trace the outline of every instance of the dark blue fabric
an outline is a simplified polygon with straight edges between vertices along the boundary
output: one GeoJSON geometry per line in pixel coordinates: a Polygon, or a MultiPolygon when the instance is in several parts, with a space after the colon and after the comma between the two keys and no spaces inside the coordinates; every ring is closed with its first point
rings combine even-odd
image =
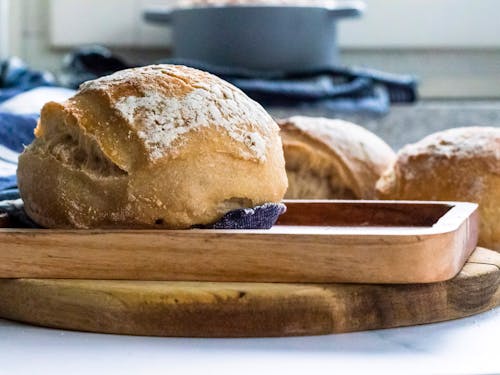
{"type": "Polygon", "coordinates": [[[17,180],[16,175],[11,175],[7,176],[0,176],[0,191],[4,190],[5,189],[10,189],[14,188],[17,184],[17,180]]]}
{"type": "Polygon", "coordinates": [[[229,212],[213,225],[204,226],[203,228],[210,229],[270,229],[276,222],[281,214],[287,211],[285,204],[268,203],[263,205],[248,209],[240,209],[229,212]]]}
{"type": "Polygon", "coordinates": [[[394,74],[361,67],[343,67],[337,66],[307,71],[287,72],[264,72],[213,66],[198,62],[180,59],[167,59],[162,62],[190,66],[211,72],[233,83],[251,96],[257,96],[266,100],[280,99],[285,102],[289,100],[293,106],[300,101],[309,101],[313,103],[316,99],[324,102],[338,98],[351,99],[362,99],[377,95],[376,88],[380,87],[387,91],[386,95],[392,103],[405,102],[413,102],[417,100],[417,92],[418,82],[414,76],[394,74]]]}
{"type": "Polygon", "coordinates": [[[17,152],[22,152],[24,146],[30,144],[34,138],[34,129],[36,126],[38,115],[17,115],[6,113],[0,113],[0,144],[8,148],[17,152]]]}
{"type": "Polygon", "coordinates": [[[14,57],[0,62],[0,103],[15,96],[22,92],[38,87],[45,86],[55,86],[55,78],[51,73],[32,70],[28,68],[26,64],[18,58],[14,57]]]}
{"type": "Polygon", "coordinates": [[[1,201],[10,200],[15,200],[20,198],[19,191],[17,188],[11,188],[13,189],[8,189],[0,190],[0,203],[1,201]]]}
{"type": "MultiPolygon", "coordinates": [[[[265,71],[255,71],[239,68],[215,66],[197,61],[178,59],[167,59],[159,62],[189,66],[210,72],[232,83],[264,106],[279,106],[299,108],[321,108],[333,112],[351,112],[379,115],[387,114],[391,103],[410,103],[417,101],[417,79],[410,75],[398,75],[360,67],[343,67],[335,66],[312,70],[295,72],[265,71]]],[[[71,87],[76,88],[84,81],[133,66],[115,56],[107,49],[97,46],[78,50],[69,55],[66,60],[66,83],[71,87]]]]}
{"type": "Polygon", "coordinates": [[[0,200],[0,213],[6,213],[8,216],[8,227],[36,228],[40,228],[41,227],[31,220],[24,210],[24,205],[21,199],[17,199],[15,200],[0,200]]]}
{"type": "MultiPolygon", "coordinates": [[[[10,150],[17,152],[22,152],[24,145],[30,144],[34,138],[33,131],[36,125],[38,115],[25,116],[27,115],[16,115],[5,113],[0,113],[0,146],[4,146],[10,150]]],[[[15,174],[5,175],[1,172],[0,177],[0,191],[15,187],[17,183],[15,174]]],[[[13,164],[11,160],[7,160],[4,155],[0,152],[0,162],[13,164]]]]}
{"type": "MultiPolygon", "coordinates": [[[[46,86],[53,86],[55,82],[54,76],[50,73],[31,70],[27,66],[23,61],[15,57],[0,62],[0,103],[12,98],[19,94],[37,87],[46,86]]],[[[30,144],[34,138],[33,131],[36,125],[38,114],[28,115],[18,115],[0,112],[0,146],[3,146],[15,152],[21,152],[24,145],[30,144]]],[[[0,190],[16,187],[16,178],[15,174],[9,175],[0,174],[0,190]]],[[[0,154],[0,162],[12,164],[12,160],[6,160],[5,155],[0,154]]]]}

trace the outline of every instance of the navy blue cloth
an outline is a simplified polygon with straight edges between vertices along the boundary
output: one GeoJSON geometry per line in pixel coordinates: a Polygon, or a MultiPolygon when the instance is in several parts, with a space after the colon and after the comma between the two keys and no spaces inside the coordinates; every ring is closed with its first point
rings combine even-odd
{"type": "Polygon", "coordinates": [[[5,113],[0,113],[0,168],[11,170],[11,173],[3,173],[0,170],[0,191],[15,187],[17,183],[14,171],[17,161],[12,159],[16,153],[22,152],[24,145],[30,144],[34,138],[33,131],[36,125],[38,115],[16,115],[5,113]],[[9,154],[7,158],[7,153],[9,154]]]}
{"type": "Polygon", "coordinates": [[[312,104],[316,101],[326,103],[330,101],[331,106],[336,99],[351,99],[362,103],[362,99],[373,97],[378,98],[377,87],[386,90],[387,103],[413,102],[417,100],[417,92],[418,82],[414,76],[393,74],[372,69],[357,67],[347,67],[335,66],[305,71],[287,72],[266,72],[214,66],[194,61],[179,59],[167,59],[162,62],[166,63],[186,65],[213,73],[234,84],[251,96],[273,104],[275,101],[280,104],[285,103],[292,105],[308,102],[312,104]]]}
{"type": "Polygon", "coordinates": [[[20,198],[19,191],[17,188],[10,188],[12,189],[8,189],[0,190],[0,202],[2,201],[11,200],[15,200],[20,198]]]}
{"type": "Polygon", "coordinates": [[[20,59],[13,56],[12,58],[4,60],[0,62],[0,103],[15,96],[22,92],[41,86],[55,86],[55,77],[51,73],[33,70],[29,69],[27,65],[20,59]]]}
{"type": "MultiPolygon", "coordinates": [[[[180,59],[167,59],[159,62],[189,66],[210,72],[233,84],[264,106],[278,106],[300,108],[308,108],[313,107],[325,109],[331,112],[363,113],[377,115],[383,115],[389,111],[391,103],[414,103],[418,97],[418,83],[416,77],[409,75],[397,75],[366,68],[333,66],[314,70],[291,72],[269,71],[256,71],[245,69],[210,65],[202,62],[180,59]]],[[[65,74],[65,83],[71,87],[77,88],[82,82],[132,66],[103,47],[88,47],[75,51],[66,58],[65,74]]]]}
{"type": "Polygon", "coordinates": [[[24,205],[21,199],[9,200],[0,200],[0,213],[6,213],[8,216],[8,227],[37,228],[41,227],[33,221],[29,217],[24,210],[24,205]]]}
{"type": "MultiPolygon", "coordinates": [[[[33,131],[36,125],[38,114],[26,115],[22,115],[0,112],[0,191],[17,186],[15,173],[11,172],[16,165],[17,161],[14,157],[16,153],[22,152],[24,145],[30,144],[34,138],[33,131]]],[[[32,70],[19,58],[13,57],[0,62],[0,104],[17,95],[27,91],[38,87],[55,85],[55,79],[53,75],[47,72],[43,72],[32,70]]]]}
{"type": "Polygon", "coordinates": [[[201,227],[208,229],[270,229],[276,222],[281,214],[286,213],[286,207],[284,204],[268,203],[261,206],[245,209],[239,209],[231,211],[226,214],[218,221],[214,224],[201,227]]]}
{"type": "Polygon", "coordinates": [[[17,181],[15,173],[10,175],[6,176],[0,176],[0,192],[1,192],[5,189],[11,189],[17,185],[17,181]]]}
{"type": "Polygon", "coordinates": [[[16,152],[22,152],[25,145],[29,145],[34,139],[34,129],[36,126],[38,114],[30,115],[23,115],[4,113],[0,113],[0,144],[16,152]]]}
{"type": "Polygon", "coordinates": [[[83,82],[114,73],[114,72],[132,67],[116,56],[114,56],[110,50],[101,46],[87,46],[78,49],[65,56],[63,64],[63,68],[62,83],[67,87],[77,89],[83,82]]]}

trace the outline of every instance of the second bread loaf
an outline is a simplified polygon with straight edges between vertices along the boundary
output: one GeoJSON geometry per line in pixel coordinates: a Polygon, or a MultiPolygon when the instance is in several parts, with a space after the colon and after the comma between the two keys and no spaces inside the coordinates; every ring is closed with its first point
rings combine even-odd
{"type": "Polygon", "coordinates": [[[291,199],[374,199],[376,182],[380,176],[395,160],[395,153],[384,141],[374,134],[360,126],[345,121],[322,118],[316,118],[296,116],[279,121],[283,143],[289,187],[285,197],[291,199]]]}

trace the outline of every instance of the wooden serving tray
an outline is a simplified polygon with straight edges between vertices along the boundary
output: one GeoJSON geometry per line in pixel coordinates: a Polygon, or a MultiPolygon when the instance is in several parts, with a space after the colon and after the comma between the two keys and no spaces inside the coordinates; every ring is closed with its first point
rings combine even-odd
{"type": "Polygon", "coordinates": [[[64,230],[0,228],[0,278],[47,278],[202,281],[302,282],[403,283],[426,283],[448,280],[459,272],[476,245],[478,233],[477,204],[452,202],[340,201],[285,201],[288,210],[271,230],[64,230]]]}

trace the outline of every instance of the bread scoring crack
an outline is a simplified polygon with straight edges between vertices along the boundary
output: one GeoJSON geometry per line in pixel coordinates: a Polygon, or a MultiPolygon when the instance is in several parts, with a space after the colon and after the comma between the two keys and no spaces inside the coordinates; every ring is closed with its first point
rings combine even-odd
{"type": "Polygon", "coordinates": [[[59,127],[47,133],[40,141],[48,152],[61,162],[75,169],[83,170],[103,177],[119,177],[129,174],[119,167],[108,158],[102,151],[96,141],[82,133],[76,131],[68,127],[59,127]]]}

